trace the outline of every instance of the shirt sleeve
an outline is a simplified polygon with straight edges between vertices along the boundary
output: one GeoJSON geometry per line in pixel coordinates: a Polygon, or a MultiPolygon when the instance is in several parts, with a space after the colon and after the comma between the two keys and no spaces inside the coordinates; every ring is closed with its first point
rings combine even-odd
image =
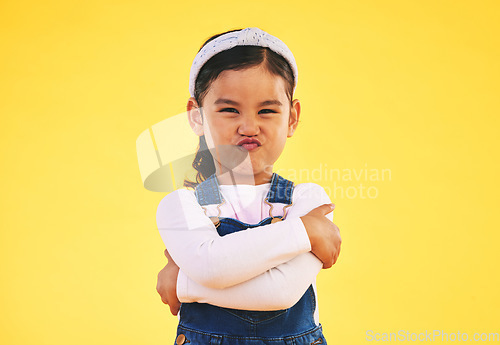
{"type": "Polygon", "coordinates": [[[322,268],[322,263],[312,252],[304,253],[245,282],[222,289],[212,289],[199,284],[191,279],[180,270],[177,282],[177,295],[181,302],[192,302],[207,303],[221,307],[248,310],[277,310],[290,308],[298,302],[309,286],[315,282],[316,277],[322,268]]]}
{"type": "MultiPolygon", "coordinates": [[[[298,255],[294,258],[267,271],[245,282],[223,289],[213,289],[196,283],[180,270],[177,283],[177,292],[180,302],[193,302],[208,303],[228,308],[251,310],[276,310],[289,308],[296,303],[311,284],[315,281],[317,274],[322,270],[322,263],[313,253],[309,252],[298,255]]],[[[305,214],[314,208],[325,203],[330,203],[330,199],[321,186],[313,184],[302,184],[297,186],[299,190],[296,196],[301,198],[301,203],[294,202],[294,206],[308,204],[310,206],[301,206],[294,211],[290,210],[291,215],[305,214]]],[[[325,216],[333,222],[333,211],[325,216]]]]}
{"type": "Polygon", "coordinates": [[[311,250],[310,242],[304,226],[299,217],[291,217],[287,220],[222,236],[218,234],[215,227],[198,203],[193,193],[188,190],[181,189],[173,192],[162,199],[158,207],[156,216],[157,224],[161,237],[173,259],[183,272],[195,282],[206,287],[220,289],[235,285],[259,275],[301,254],[311,250]]]}

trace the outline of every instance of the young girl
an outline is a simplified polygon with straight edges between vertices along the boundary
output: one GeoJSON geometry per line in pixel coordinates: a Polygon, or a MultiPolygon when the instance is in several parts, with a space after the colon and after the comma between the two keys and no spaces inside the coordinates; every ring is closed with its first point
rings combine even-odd
{"type": "Polygon", "coordinates": [[[180,189],[162,198],[157,211],[157,225],[167,249],[168,264],[158,275],[157,290],[179,320],[175,344],[197,345],[326,344],[319,318],[315,279],[321,268],[330,268],[338,258],[341,241],[338,228],[333,223],[333,205],[322,187],[313,183],[295,184],[273,172],[273,165],[282,152],[287,138],[292,136],[298,124],[300,113],[300,102],[292,99],[297,81],[297,67],[292,53],[282,41],[257,28],[235,30],[211,37],[202,47],[194,59],[190,77],[190,93],[187,108],[189,123],[201,142],[193,166],[198,172],[196,182],[185,181],[185,186],[195,189],[180,189]]]}

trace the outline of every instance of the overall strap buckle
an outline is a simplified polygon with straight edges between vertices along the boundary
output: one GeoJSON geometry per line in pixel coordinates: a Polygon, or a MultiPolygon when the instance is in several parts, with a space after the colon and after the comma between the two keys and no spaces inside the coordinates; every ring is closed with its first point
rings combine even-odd
{"type": "Polygon", "coordinates": [[[269,217],[272,217],[271,223],[275,223],[281,221],[286,217],[288,209],[287,208],[293,205],[292,194],[293,196],[294,183],[286,179],[275,173],[273,173],[271,181],[271,187],[264,201],[266,204],[270,206],[269,213],[269,217]],[[273,205],[270,203],[281,203],[286,204],[283,208],[283,217],[276,217],[272,215],[273,205]]]}
{"type": "MultiPolygon", "coordinates": [[[[292,196],[293,195],[294,183],[282,177],[276,173],[273,173],[271,179],[271,187],[264,201],[270,207],[268,216],[272,218],[271,223],[275,223],[282,220],[286,217],[289,207],[293,205],[292,196]],[[272,211],[274,207],[271,203],[281,203],[286,204],[283,208],[283,216],[273,216],[272,211]]],[[[220,207],[226,202],[221,193],[220,192],[219,186],[215,173],[197,186],[195,190],[195,195],[206,215],[207,211],[204,205],[217,204],[217,208],[218,212],[217,216],[209,217],[216,228],[220,225],[220,216],[221,212],[220,207]]]]}

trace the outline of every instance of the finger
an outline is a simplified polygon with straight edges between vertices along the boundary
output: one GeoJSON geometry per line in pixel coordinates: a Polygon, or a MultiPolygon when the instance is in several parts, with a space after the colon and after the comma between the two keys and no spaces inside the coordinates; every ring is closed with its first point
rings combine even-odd
{"type": "Polygon", "coordinates": [[[161,295],[159,296],[163,295],[161,294],[162,290],[160,286],[160,277],[158,277],[156,288],[157,293],[161,295]]]}
{"type": "Polygon", "coordinates": [[[167,300],[166,295],[161,295],[160,293],[161,299],[163,303],[168,305],[169,304],[168,302],[168,298],[167,300]]]}
{"type": "Polygon", "coordinates": [[[170,309],[170,311],[174,316],[177,315],[178,311],[179,310],[175,310],[175,308],[171,305],[169,305],[170,309]]]}
{"type": "Polygon", "coordinates": [[[176,316],[178,313],[180,309],[181,304],[177,299],[176,302],[172,304],[171,310],[172,314],[176,316]]]}
{"type": "Polygon", "coordinates": [[[315,208],[309,212],[309,215],[315,215],[322,216],[327,214],[331,212],[335,209],[335,205],[332,203],[328,204],[324,204],[319,206],[315,208]]]}
{"type": "Polygon", "coordinates": [[[178,312],[180,307],[180,303],[178,300],[176,295],[172,293],[170,293],[168,297],[170,310],[173,315],[177,315],[178,312]]]}
{"type": "Polygon", "coordinates": [[[168,260],[168,263],[172,263],[175,264],[175,262],[172,258],[167,249],[165,249],[164,253],[168,260]]]}
{"type": "Polygon", "coordinates": [[[323,264],[323,269],[327,269],[331,267],[332,267],[332,260],[330,260],[326,262],[323,264]]]}
{"type": "Polygon", "coordinates": [[[164,254],[169,261],[173,260],[172,259],[167,249],[165,249],[164,252],[164,254]]]}
{"type": "Polygon", "coordinates": [[[337,252],[334,256],[333,265],[337,262],[339,254],[338,250],[337,252]]]}

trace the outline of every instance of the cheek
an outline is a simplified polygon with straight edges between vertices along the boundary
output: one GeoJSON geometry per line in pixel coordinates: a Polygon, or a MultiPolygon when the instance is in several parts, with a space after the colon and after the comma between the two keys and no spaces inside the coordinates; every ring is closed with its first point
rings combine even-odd
{"type": "Polygon", "coordinates": [[[270,145],[270,148],[273,156],[279,157],[284,149],[286,142],[286,131],[280,130],[281,131],[276,131],[271,134],[273,136],[272,145],[270,145]]]}
{"type": "Polygon", "coordinates": [[[279,135],[277,138],[277,147],[280,151],[281,154],[281,150],[282,152],[284,148],[288,137],[288,127],[286,126],[284,127],[283,127],[279,134],[279,135]]]}
{"type": "Polygon", "coordinates": [[[279,141],[278,144],[278,148],[279,154],[280,156],[285,147],[286,141],[286,137],[282,137],[279,141]]]}
{"type": "Polygon", "coordinates": [[[208,148],[213,148],[214,146],[214,141],[213,134],[209,126],[206,120],[203,125],[204,134],[205,138],[208,148]]]}
{"type": "Polygon", "coordinates": [[[228,134],[229,130],[228,125],[222,121],[218,121],[213,119],[210,119],[204,123],[204,130],[205,136],[207,140],[207,144],[212,148],[216,145],[213,144],[223,144],[227,142],[230,137],[228,134]]]}

